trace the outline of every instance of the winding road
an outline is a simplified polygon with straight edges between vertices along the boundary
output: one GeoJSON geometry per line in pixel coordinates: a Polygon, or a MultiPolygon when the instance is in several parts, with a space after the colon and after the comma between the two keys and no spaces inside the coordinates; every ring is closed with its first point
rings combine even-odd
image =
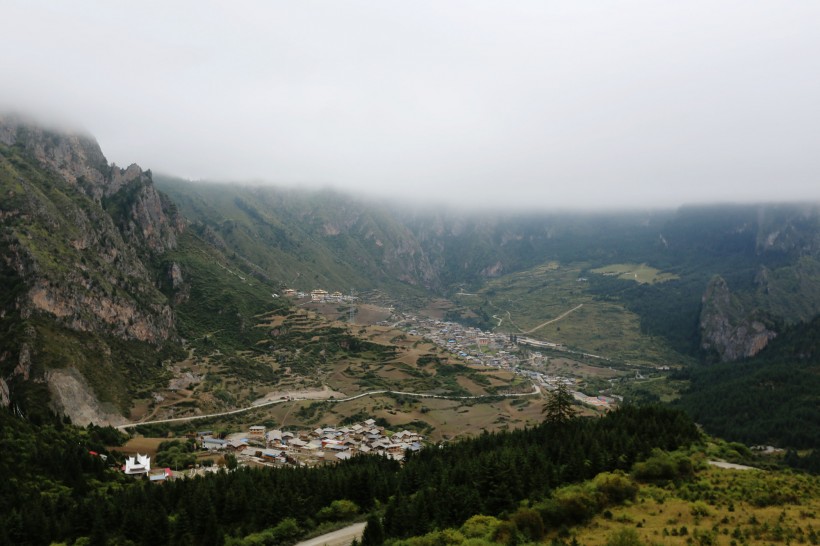
{"type": "MultiPolygon", "coordinates": [[[[336,403],[352,401],[364,397],[385,394],[392,394],[418,398],[432,398],[452,400],[477,400],[487,398],[503,398],[541,395],[540,386],[533,384],[534,390],[528,393],[517,393],[493,395],[467,396],[452,396],[387,390],[371,391],[345,398],[337,399],[325,399],[320,401],[331,403],[336,403]]],[[[232,415],[281,403],[308,400],[316,401],[316,398],[281,398],[281,399],[265,402],[234,410],[209,414],[130,423],[116,426],[116,428],[122,430],[139,426],[165,423],[182,422],[232,415]]]]}

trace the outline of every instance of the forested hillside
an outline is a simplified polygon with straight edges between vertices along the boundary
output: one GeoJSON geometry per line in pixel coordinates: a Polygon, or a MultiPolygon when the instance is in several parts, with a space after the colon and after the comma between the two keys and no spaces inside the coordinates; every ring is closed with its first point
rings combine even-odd
{"type": "Polygon", "coordinates": [[[768,444],[801,448],[818,448],[820,444],[820,340],[820,317],[806,324],[800,324],[787,329],[768,347],[757,356],[740,362],[694,366],[680,372],[678,376],[689,380],[691,385],[678,404],[710,432],[719,436],[752,444],[768,444]]]}
{"type": "Polygon", "coordinates": [[[160,485],[125,478],[88,451],[104,452],[99,445],[100,433],[57,424],[37,428],[1,411],[3,451],[1,475],[13,477],[3,487],[0,521],[0,543],[37,545],[88,537],[92,544],[131,541],[136,544],[221,544],[231,537],[242,539],[238,544],[256,544],[263,540],[285,545],[333,514],[334,501],[351,501],[364,512],[386,504],[384,528],[388,537],[409,536],[444,526],[459,525],[475,514],[497,515],[515,508],[523,499],[546,500],[555,487],[591,478],[603,471],[629,470],[654,449],[671,450],[693,443],[699,436],[694,426],[682,413],[660,408],[624,408],[599,419],[583,419],[508,433],[488,434],[409,457],[403,466],[382,457],[358,456],[347,462],[318,468],[240,469],[197,479],[177,480],[160,485]]]}

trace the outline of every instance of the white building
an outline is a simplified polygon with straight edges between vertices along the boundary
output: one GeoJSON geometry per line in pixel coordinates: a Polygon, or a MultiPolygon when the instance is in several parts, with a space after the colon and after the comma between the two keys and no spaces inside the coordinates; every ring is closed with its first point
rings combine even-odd
{"type": "Polygon", "coordinates": [[[140,474],[147,474],[150,470],[150,457],[147,455],[142,455],[138,454],[134,457],[127,457],[125,464],[125,474],[133,475],[140,474]]]}

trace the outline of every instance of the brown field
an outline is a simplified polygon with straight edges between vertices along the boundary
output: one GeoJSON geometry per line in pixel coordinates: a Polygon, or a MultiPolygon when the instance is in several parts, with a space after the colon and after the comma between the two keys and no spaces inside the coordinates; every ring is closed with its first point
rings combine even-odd
{"type": "Polygon", "coordinates": [[[269,329],[281,327],[286,321],[287,317],[282,315],[271,315],[263,317],[264,321],[257,324],[256,327],[259,328],[265,328],[269,329]]]}
{"type": "Polygon", "coordinates": [[[431,300],[424,308],[419,311],[419,314],[437,320],[442,320],[447,312],[455,308],[454,304],[448,300],[439,298],[431,300]]]}
{"type": "MultiPolygon", "coordinates": [[[[354,327],[363,325],[366,326],[373,325],[381,321],[389,320],[393,312],[388,308],[372,304],[358,303],[352,304],[355,308],[354,327]]],[[[351,306],[350,302],[327,303],[309,302],[302,305],[303,309],[309,309],[332,321],[336,321],[347,324],[349,309],[351,306]]]]}
{"type": "Polygon", "coordinates": [[[131,455],[136,453],[149,455],[153,458],[156,454],[159,446],[162,442],[170,440],[167,438],[135,437],[129,440],[124,446],[118,447],[112,447],[108,450],[116,451],[131,455]]]}
{"type": "Polygon", "coordinates": [[[566,374],[588,378],[592,378],[609,379],[629,374],[630,372],[618,370],[603,366],[596,366],[576,361],[569,358],[558,357],[556,358],[549,358],[545,366],[546,373],[556,375],[564,375],[566,374]]]}
{"type": "Polygon", "coordinates": [[[381,321],[385,321],[390,319],[392,312],[389,308],[368,304],[356,304],[356,310],[355,323],[358,325],[372,325],[381,321]]]}

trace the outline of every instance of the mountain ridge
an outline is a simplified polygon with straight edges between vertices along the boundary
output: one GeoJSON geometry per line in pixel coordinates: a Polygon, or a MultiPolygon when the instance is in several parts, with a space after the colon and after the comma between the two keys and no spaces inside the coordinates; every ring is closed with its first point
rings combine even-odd
{"type": "MultiPolygon", "coordinates": [[[[285,288],[325,288],[342,292],[380,289],[405,305],[420,307],[431,297],[447,297],[550,262],[583,264],[578,289],[619,303],[639,316],[644,335],[665,337],[677,351],[708,361],[731,360],[756,355],[786,326],[806,321],[820,313],[820,206],[812,204],[703,207],[684,207],[676,211],[587,214],[516,215],[502,211],[475,216],[431,210],[411,210],[370,202],[334,191],[311,192],[273,188],[193,183],[144,171],[136,164],[124,169],[108,163],[94,138],[52,132],[4,115],[0,119],[0,219],[2,225],[0,274],[7,289],[0,299],[0,404],[30,409],[51,398],[55,407],[83,422],[100,407],[108,420],[126,414],[135,396],[145,396],[168,379],[170,362],[182,356],[191,339],[218,340],[220,349],[235,351],[253,347],[261,340],[252,326],[253,316],[289,304],[270,299],[285,288]],[[650,285],[588,272],[598,267],[621,263],[650,264],[673,280],[650,285]],[[224,284],[225,271],[242,280],[241,286],[224,284]]],[[[477,302],[476,315],[486,322],[488,316],[477,302]]]]}

